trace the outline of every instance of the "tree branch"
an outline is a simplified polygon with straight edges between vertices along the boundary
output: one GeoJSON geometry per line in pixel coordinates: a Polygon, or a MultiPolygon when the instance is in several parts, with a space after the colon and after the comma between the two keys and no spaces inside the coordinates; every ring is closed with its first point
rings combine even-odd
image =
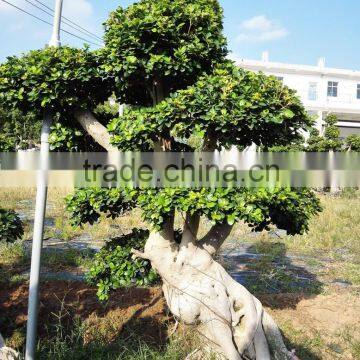
{"type": "Polygon", "coordinates": [[[205,152],[213,152],[216,150],[217,144],[217,139],[215,133],[215,131],[211,128],[209,128],[206,133],[206,137],[205,137],[202,151],[205,152]]]}
{"type": "Polygon", "coordinates": [[[139,258],[147,260],[150,260],[150,256],[144,252],[139,251],[135,249],[131,249],[131,253],[133,254],[132,257],[134,259],[139,258]]]}
{"type": "Polygon", "coordinates": [[[186,217],[184,220],[184,224],[182,238],[180,246],[186,246],[190,243],[196,244],[195,243],[197,240],[197,236],[200,220],[200,216],[196,214],[192,215],[188,213],[187,212],[186,217]]]}
{"type": "Polygon", "coordinates": [[[224,223],[226,224],[218,224],[214,225],[204,237],[200,240],[198,244],[206,250],[210,255],[214,255],[221,246],[225,240],[226,240],[230,233],[233,228],[233,225],[231,225],[224,223]]]}
{"type": "Polygon", "coordinates": [[[109,152],[116,152],[120,151],[114,146],[110,144],[110,135],[107,130],[106,127],[101,124],[94,116],[90,111],[78,111],[74,113],[76,119],[80,124],[86,132],[88,134],[100,145],[109,152]]]}

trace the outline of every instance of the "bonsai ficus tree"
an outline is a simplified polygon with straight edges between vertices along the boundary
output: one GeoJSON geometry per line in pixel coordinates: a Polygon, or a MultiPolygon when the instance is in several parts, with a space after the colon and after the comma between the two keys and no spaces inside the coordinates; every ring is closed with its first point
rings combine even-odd
{"type": "MultiPolygon", "coordinates": [[[[74,49],[67,47],[34,51],[21,57],[10,57],[0,68],[0,102],[3,107],[19,109],[26,113],[34,111],[51,111],[63,126],[81,129],[105,150],[181,151],[186,150],[211,152],[235,146],[241,149],[254,143],[263,148],[286,145],[299,139],[302,131],[307,129],[313,124],[295,93],[274,78],[240,69],[227,59],[226,41],[223,35],[222,12],[217,0],[142,0],[124,9],[120,7],[111,13],[105,25],[105,47],[96,51],[74,49]],[[110,97],[115,96],[120,103],[129,105],[123,115],[110,121],[95,117],[94,109],[110,97]]],[[[141,208],[144,219],[148,222],[150,232],[143,252],[134,251],[134,256],[149,260],[163,281],[163,290],[169,308],[176,318],[188,324],[196,324],[210,346],[230,359],[290,359],[294,356],[286,349],[278,327],[256,298],[232,278],[214,258],[236,222],[243,221],[253,228],[259,230],[266,229],[272,224],[287,230],[291,234],[302,233],[307,230],[309,219],[320,210],[319,202],[311,191],[304,189],[289,189],[201,188],[119,189],[80,189],[66,199],[74,226],[98,221],[103,213],[114,218],[135,207],[141,208]],[[199,238],[198,232],[201,219],[209,219],[212,225],[206,236],[199,238]],[[174,216],[182,213],[183,223],[181,237],[174,227],[174,216]]]]}

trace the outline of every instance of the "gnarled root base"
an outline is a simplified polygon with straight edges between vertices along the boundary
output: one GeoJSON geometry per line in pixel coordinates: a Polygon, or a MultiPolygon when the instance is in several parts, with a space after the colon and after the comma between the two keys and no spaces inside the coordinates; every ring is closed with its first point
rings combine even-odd
{"type": "Polygon", "coordinates": [[[5,346],[5,342],[3,338],[0,333],[0,360],[15,360],[20,358],[20,355],[14,350],[10,348],[5,346]]]}
{"type": "Polygon", "coordinates": [[[187,324],[197,324],[201,333],[205,336],[212,348],[224,355],[227,359],[234,360],[248,359],[257,360],[275,359],[280,360],[297,359],[294,355],[286,349],[280,331],[270,315],[265,312],[259,300],[252,295],[241,285],[234,281],[221,265],[213,260],[211,253],[200,243],[191,238],[185,231],[180,246],[174,242],[171,226],[158,233],[151,233],[143,254],[136,252],[134,256],[139,256],[150,260],[153,266],[160,275],[163,281],[163,291],[169,307],[174,316],[187,324]]]}

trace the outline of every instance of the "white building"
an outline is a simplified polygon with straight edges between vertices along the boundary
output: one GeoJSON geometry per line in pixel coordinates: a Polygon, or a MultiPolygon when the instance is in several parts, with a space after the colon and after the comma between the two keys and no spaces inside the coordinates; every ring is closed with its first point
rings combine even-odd
{"type": "Polygon", "coordinates": [[[275,76],[282,80],[285,85],[296,90],[302,101],[306,109],[312,114],[317,114],[317,127],[321,132],[323,129],[323,120],[327,113],[333,113],[337,115],[339,120],[338,125],[341,131],[341,137],[346,137],[351,134],[360,134],[360,71],[330,68],[326,67],[324,58],[319,59],[317,66],[311,66],[290,64],[274,62],[269,61],[269,56],[268,52],[264,52],[261,61],[244,59],[237,62],[240,67],[254,71],[260,71],[266,74],[275,76]]]}

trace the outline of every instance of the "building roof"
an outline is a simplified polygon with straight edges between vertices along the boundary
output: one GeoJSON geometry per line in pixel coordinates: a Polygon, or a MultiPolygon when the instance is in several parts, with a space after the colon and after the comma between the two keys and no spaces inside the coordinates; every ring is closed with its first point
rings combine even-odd
{"type": "Polygon", "coordinates": [[[241,59],[236,62],[238,66],[245,68],[250,69],[261,71],[265,71],[285,73],[292,74],[311,75],[324,76],[329,76],[352,79],[360,79],[360,71],[344,69],[331,68],[324,66],[324,59],[322,65],[314,66],[296,64],[292,64],[259,60],[241,59]]]}

